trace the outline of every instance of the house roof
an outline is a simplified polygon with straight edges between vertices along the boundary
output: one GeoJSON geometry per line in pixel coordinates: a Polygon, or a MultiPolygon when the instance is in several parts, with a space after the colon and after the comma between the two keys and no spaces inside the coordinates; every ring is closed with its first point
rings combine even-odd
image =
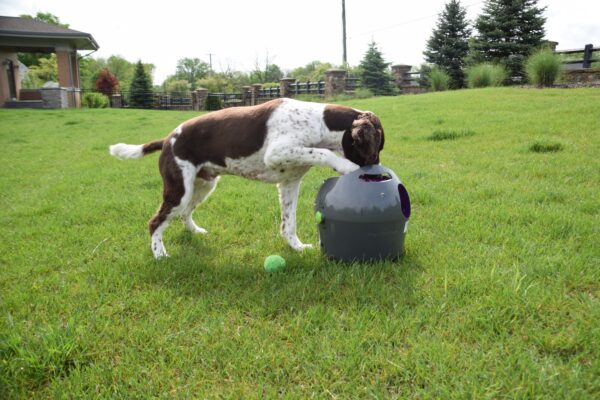
{"type": "Polygon", "coordinates": [[[32,19],[15,17],[0,16],[0,46],[7,47],[12,47],[20,51],[53,51],[58,46],[67,46],[73,49],[84,50],[96,50],[100,47],[91,34],[57,26],[32,19]]]}

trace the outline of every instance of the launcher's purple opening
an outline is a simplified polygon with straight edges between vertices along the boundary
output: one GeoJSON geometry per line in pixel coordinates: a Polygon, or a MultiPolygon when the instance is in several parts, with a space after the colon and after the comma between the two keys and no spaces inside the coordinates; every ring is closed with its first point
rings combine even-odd
{"type": "Polygon", "coordinates": [[[402,212],[405,218],[407,219],[410,217],[411,213],[411,208],[410,199],[407,191],[403,184],[399,184],[398,187],[402,212]]]}

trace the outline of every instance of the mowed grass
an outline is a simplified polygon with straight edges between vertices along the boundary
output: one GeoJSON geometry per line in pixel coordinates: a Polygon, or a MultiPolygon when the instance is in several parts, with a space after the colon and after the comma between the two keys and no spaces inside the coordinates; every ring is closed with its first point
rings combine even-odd
{"type": "MultiPolygon", "coordinates": [[[[213,196],[194,213],[196,222],[210,231],[208,236],[193,236],[177,221],[166,231],[165,242],[171,258],[157,262],[152,258],[146,224],[160,203],[161,184],[155,154],[141,160],[120,161],[108,156],[107,145],[118,142],[141,143],[163,136],[194,113],[126,110],[0,110],[1,175],[0,250],[0,398],[8,398],[444,398],[598,398],[600,394],[600,96],[599,89],[533,90],[511,88],[474,90],[353,101],[346,104],[378,113],[387,133],[381,162],[395,171],[410,192],[413,210],[406,242],[406,255],[398,262],[347,265],[328,261],[316,250],[293,253],[278,235],[279,209],[275,186],[224,176],[213,196]],[[282,254],[289,265],[283,273],[265,274],[261,264],[269,254],[282,254]]],[[[305,242],[318,243],[312,205],[321,182],[335,172],[315,167],[304,179],[298,211],[299,235],[305,242]]]]}

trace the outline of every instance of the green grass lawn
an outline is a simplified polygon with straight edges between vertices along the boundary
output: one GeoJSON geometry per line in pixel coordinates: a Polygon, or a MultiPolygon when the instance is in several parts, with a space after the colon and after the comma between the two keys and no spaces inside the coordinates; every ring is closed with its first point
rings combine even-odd
{"type": "MultiPolygon", "coordinates": [[[[0,110],[0,193],[0,398],[8,398],[372,398],[598,398],[600,394],[600,89],[540,90],[511,88],[474,90],[359,100],[347,104],[378,113],[387,133],[381,162],[395,171],[411,194],[413,211],[403,260],[369,265],[344,265],[325,260],[317,250],[294,253],[278,235],[279,209],[275,186],[224,176],[213,196],[194,213],[196,222],[210,231],[208,236],[193,236],[177,221],[166,232],[165,243],[171,257],[157,263],[152,257],[146,223],[160,203],[161,184],[154,154],[141,160],[119,161],[108,155],[108,145],[118,142],[139,143],[162,137],[193,113],[131,110],[0,110]],[[282,254],[289,267],[282,273],[267,275],[261,265],[268,254],[282,254]]],[[[302,184],[298,213],[300,239],[317,243],[312,204],[322,181],[334,172],[314,167],[302,184]]]]}

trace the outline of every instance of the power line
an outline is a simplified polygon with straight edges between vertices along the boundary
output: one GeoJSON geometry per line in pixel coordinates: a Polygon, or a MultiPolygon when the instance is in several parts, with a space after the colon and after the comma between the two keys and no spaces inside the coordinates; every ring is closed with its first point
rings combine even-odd
{"type": "MultiPolygon", "coordinates": [[[[438,13],[434,14],[417,18],[415,19],[404,21],[400,23],[392,25],[361,33],[357,34],[350,38],[368,35],[379,32],[391,29],[421,21],[436,17],[440,14],[438,13]]],[[[472,3],[464,6],[464,8],[467,8],[478,5],[483,3],[483,1],[477,1],[479,2],[472,3]]]]}

